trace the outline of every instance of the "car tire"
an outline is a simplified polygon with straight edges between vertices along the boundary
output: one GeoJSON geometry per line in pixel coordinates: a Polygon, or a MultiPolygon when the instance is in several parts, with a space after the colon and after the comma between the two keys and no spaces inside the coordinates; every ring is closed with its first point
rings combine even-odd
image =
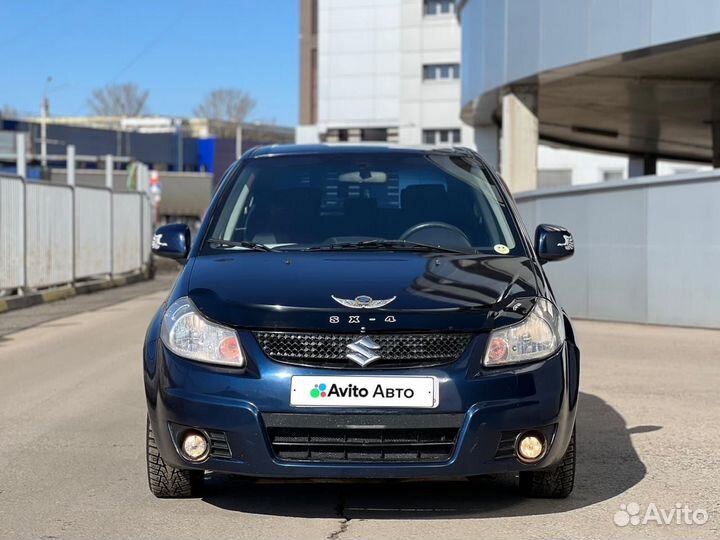
{"type": "Polygon", "coordinates": [[[146,430],[146,450],[148,482],[151,493],[159,498],[188,498],[200,496],[204,480],[204,470],[191,470],[175,468],[166,464],[160,454],[156,444],[152,428],[148,418],[146,430]]]}
{"type": "Polygon", "coordinates": [[[520,489],[524,496],[534,498],[567,498],[573,490],[575,474],[576,462],[575,429],[574,429],[567,449],[560,463],[551,469],[536,471],[523,471],[519,473],[520,489]]]}

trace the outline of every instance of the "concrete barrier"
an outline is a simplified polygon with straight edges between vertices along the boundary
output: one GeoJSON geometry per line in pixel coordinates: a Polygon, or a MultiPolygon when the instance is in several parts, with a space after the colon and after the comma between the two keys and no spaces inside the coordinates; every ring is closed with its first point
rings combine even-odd
{"type": "Polygon", "coordinates": [[[546,268],[552,287],[570,315],[580,318],[714,328],[720,328],[720,287],[717,276],[720,265],[720,174],[710,172],[658,177],[645,177],[558,189],[549,189],[515,194],[515,200],[530,234],[540,222],[566,226],[575,236],[576,255],[568,261],[547,264],[546,268]]]}

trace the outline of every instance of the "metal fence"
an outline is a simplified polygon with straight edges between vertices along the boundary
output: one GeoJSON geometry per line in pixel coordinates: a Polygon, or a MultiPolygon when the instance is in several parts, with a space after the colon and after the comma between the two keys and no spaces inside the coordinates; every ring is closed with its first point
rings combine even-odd
{"type": "MultiPolygon", "coordinates": [[[[161,171],[159,175],[162,191],[162,197],[158,205],[158,214],[172,218],[181,217],[195,217],[199,219],[208,207],[213,193],[213,174],[205,173],[169,171],[161,171]]],[[[101,169],[92,169],[84,170],[80,169],[76,171],[76,186],[98,187],[107,186],[107,173],[101,169]]],[[[127,191],[127,170],[113,170],[110,182],[116,192],[127,191]]],[[[67,170],[58,168],[51,171],[51,183],[67,184],[67,170]]]]}
{"type": "Polygon", "coordinates": [[[141,205],[136,193],[115,193],[113,197],[112,226],[112,234],[113,238],[112,249],[113,268],[115,272],[127,272],[139,267],[142,261],[142,229],[141,225],[142,215],[141,205]],[[128,234],[128,223],[140,225],[140,230],[134,230],[132,234],[128,234]]]}
{"type": "Polygon", "coordinates": [[[33,184],[28,182],[25,186],[25,232],[24,245],[27,287],[43,287],[61,283],[73,282],[73,190],[69,186],[33,184]]]}
{"type": "Polygon", "coordinates": [[[720,328],[720,288],[717,269],[720,265],[720,210],[720,177],[714,172],[658,177],[649,177],[517,194],[515,198],[526,225],[531,232],[539,222],[566,226],[575,236],[576,254],[571,260],[545,265],[552,287],[570,316],[591,319],[720,328]]]}
{"type": "Polygon", "coordinates": [[[92,188],[77,186],[75,190],[75,251],[75,277],[80,278],[111,272],[112,266],[112,247],[113,243],[109,234],[113,212],[113,194],[111,190],[104,188],[92,188]]]}
{"type": "Polygon", "coordinates": [[[19,178],[4,177],[0,176],[0,288],[15,288],[23,286],[25,282],[24,243],[25,226],[24,219],[25,191],[23,181],[19,178]]]}
{"type": "Polygon", "coordinates": [[[70,283],[85,278],[116,275],[145,269],[150,262],[150,244],[152,233],[152,207],[146,194],[138,192],[117,193],[107,188],[86,187],[26,181],[16,176],[0,176],[0,289],[30,289],[70,283]]]}

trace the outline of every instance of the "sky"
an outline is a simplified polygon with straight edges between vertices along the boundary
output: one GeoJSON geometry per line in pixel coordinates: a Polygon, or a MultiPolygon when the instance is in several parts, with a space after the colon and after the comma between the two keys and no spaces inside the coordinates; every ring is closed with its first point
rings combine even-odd
{"type": "Polygon", "coordinates": [[[48,89],[51,116],[88,115],[87,99],[93,89],[115,83],[134,83],[149,91],[149,110],[150,114],[188,116],[206,93],[217,88],[239,88],[249,93],[258,103],[247,119],[294,126],[298,117],[298,70],[299,0],[0,0],[0,107],[10,106],[22,114],[38,115],[47,76],[53,77],[48,89]]]}

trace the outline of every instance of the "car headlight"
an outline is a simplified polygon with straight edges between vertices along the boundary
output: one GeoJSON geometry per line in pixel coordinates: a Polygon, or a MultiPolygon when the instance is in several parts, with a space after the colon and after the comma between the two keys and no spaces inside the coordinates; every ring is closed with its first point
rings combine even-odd
{"type": "Polygon", "coordinates": [[[235,330],[212,322],[201,315],[189,298],[181,297],[170,305],[163,318],[161,330],[161,338],[166,347],[175,354],[185,358],[208,363],[241,367],[245,367],[245,359],[235,330]]]}
{"type": "Polygon", "coordinates": [[[551,302],[544,298],[539,298],[528,316],[519,323],[514,325],[494,330],[490,335],[484,357],[483,364],[490,367],[544,359],[556,352],[563,345],[565,338],[564,327],[562,315],[557,307],[551,302]]]}

